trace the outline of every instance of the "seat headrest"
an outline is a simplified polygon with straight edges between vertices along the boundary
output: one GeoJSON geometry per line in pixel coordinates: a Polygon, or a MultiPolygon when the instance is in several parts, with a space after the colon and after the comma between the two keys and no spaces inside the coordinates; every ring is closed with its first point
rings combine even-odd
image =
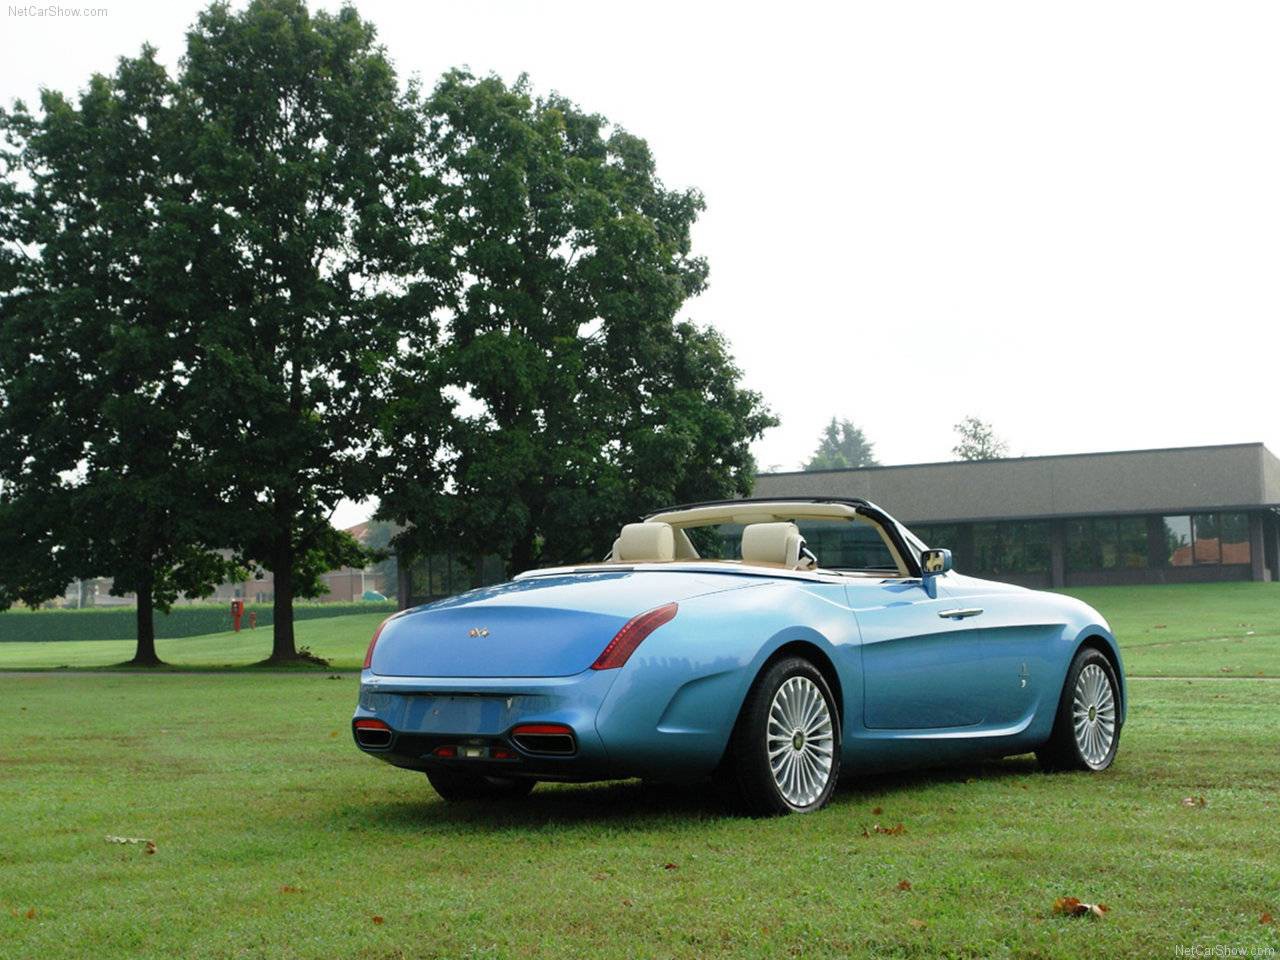
{"type": "Polygon", "coordinates": [[[796,569],[800,563],[800,554],[804,541],[796,525],[790,522],[752,523],[744,528],[741,543],[742,560],[746,563],[764,563],[783,566],[789,569],[796,569]]]}
{"type": "Polygon", "coordinates": [[[675,542],[673,529],[669,524],[660,522],[644,522],[625,525],[614,544],[611,557],[613,561],[636,562],[671,561],[675,559],[675,542]]]}

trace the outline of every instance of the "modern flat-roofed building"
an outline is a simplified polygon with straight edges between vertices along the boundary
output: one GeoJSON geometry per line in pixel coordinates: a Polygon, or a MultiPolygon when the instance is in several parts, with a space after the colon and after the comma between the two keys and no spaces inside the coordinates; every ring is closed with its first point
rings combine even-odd
{"type": "Polygon", "coordinates": [[[957,571],[1035,586],[1066,586],[1280,579],[1280,460],[1260,443],[938,463],[759,475],[752,496],[838,496],[866,498],[889,511],[931,546],[951,548],[957,571]]]}

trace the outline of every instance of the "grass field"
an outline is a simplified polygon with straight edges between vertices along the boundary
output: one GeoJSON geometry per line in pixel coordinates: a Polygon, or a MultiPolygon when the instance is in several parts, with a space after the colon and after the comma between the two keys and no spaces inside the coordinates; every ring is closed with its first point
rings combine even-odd
{"type": "MultiPolygon", "coordinates": [[[[1196,585],[1088,588],[1069,591],[1095,606],[1108,619],[1121,644],[1127,671],[1135,676],[1280,676],[1280,583],[1225,583],[1196,585]]],[[[265,658],[270,653],[270,629],[157,641],[161,658],[178,668],[247,666],[265,658]]],[[[103,667],[121,663],[133,655],[131,641],[79,641],[75,642],[0,643],[0,669],[23,669],[103,667]]],[[[386,614],[378,613],[297,622],[297,641],[331,662],[334,669],[358,669],[372,631],[386,614]]]]}
{"type": "Polygon", "coordinates": [[[1135,681],[1119,760],[1105,775],[1043,775],[1027,757],[923,775],[853,779],[821,815],[764,821],[729,818],[699,790],[652,789],[633,783],[586,787],[541,785],[525,802],[448,806],[435,799],[423,778],[359,755],[348,738],[355,679],[240,672],[203,675],[42,674],[0,678],[0,958],[246,957],[295,958],[572,957],[1174,957],[1176,948],[1280,948],[1277,926],[1258,922],[1264,913],[1280,915],[1279,683],[1261,680],[1135,681]],[[1064,895],[1111,907],[1101,920],[1055,917],[1051,904],[1064,895]],[[155,840],[155,851],[105,841],[115,835],[155,840]],[[901,834],[876,833],[874,827],[900,824],[901,834]]]}

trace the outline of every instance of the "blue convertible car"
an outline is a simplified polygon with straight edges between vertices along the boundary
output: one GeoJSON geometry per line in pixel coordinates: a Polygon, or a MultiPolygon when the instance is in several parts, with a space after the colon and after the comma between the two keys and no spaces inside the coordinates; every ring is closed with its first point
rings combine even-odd
{"type": "Polygon", "coordinates": [[[599,564],[529,571],[508,582],[398,613],[381,625],[369,645],[352,732],[362,750],[403,768],[422,771],[446,800],[525,795],[538,780],[575,781],[638,777],[668,782],[716,778],[746,810],[763,814],[814,811],[827,804],[842,770],[861,773],[1031,752],[1048,768],[1099,771],[1113,763],[1127,703],[1119,650],[1105,620],[1079,600],[960,575],[952,569],[949,550],[928,548],[875,504],[850,499],[756,499],[672,507],[623,528],[609,557],[599,564]]]}

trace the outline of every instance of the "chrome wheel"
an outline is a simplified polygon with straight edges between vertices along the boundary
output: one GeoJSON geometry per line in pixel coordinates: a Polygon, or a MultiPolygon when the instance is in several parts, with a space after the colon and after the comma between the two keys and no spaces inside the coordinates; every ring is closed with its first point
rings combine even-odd
{"type": "Polygon", "coordinates": [[[1090,663],[1079,673],[1073,697],[1072,716],[1076,744],[1083,759],[1092,768],[1097,769],[1105,765],[1116,736],[1116,702],[1110,679],[1098,663],[1090,663]]]}
{"type": "Polygon", "coordinates": [[[831,777],[835,739],[831,714],[822,692],[814,681],[804,676],[792,676],[779,687],[770,707],[766,736],[769,762],[775,784],[783,798],[793,807],[802,808],[814,803],[822,794],[831,777]]]}

